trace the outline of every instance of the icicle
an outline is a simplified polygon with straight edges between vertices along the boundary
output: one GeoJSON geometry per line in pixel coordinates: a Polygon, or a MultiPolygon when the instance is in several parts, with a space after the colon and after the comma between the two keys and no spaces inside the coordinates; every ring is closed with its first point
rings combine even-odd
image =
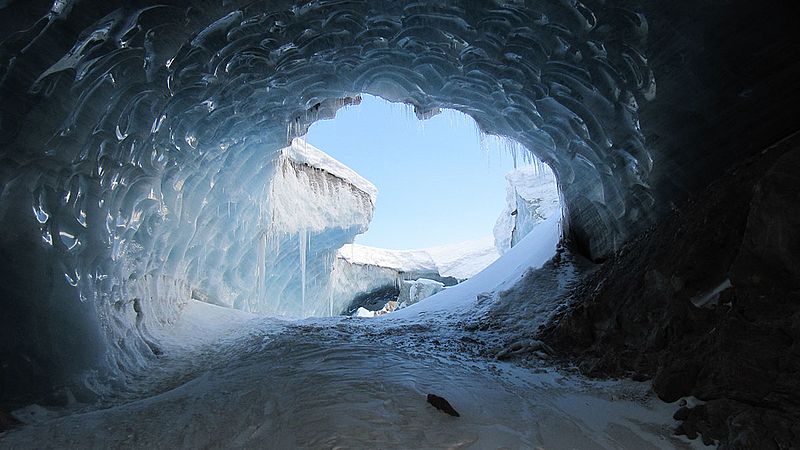
{"type": "Polygon", "coordinates": [[[300,258],[301,280],[301,312],[305,314],[306,281],[307,256],[308,242],[308,231],[305,229],[301,229],[299,233],[300,258]]]}
{"type": "Polygon", "coordinates": [[[331,290],[329,285],[328,294],[329,316],[332,317],[334,316],[333,309],[333,293],[332,288],[331,290]]]}
{"type": "Polygon", "coordinates": [[[257,258],[256,277],[257,282],[256,297],[254,301],[251,305],[251,311],[255,311],[259,306],[264,304],[265,300],[264,297],[265,295],[266,281],[265,277],[266,273],[266,259],[267,237],[267,233],[263,232],[258,244],[257,258]]]}

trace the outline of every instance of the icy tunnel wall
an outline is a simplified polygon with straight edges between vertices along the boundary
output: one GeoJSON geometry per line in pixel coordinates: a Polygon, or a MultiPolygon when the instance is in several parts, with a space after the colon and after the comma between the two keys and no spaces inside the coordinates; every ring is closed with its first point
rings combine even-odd
{"type": "MultiPolygon", "coordinates": [[[[625,238],[652,219],[656,197],[648,182],[653,168],[637,116],[638,106],[655,97],[655,82],[644,52],[648,28],[646,18],[627,2],[513,1],[224,1],[100,2],[59,0],[2,2],[1,85],[2,196],[0,249],[3,267],[2,380],[4,397],[47,389],[90,366],[117,373],[142,364],[153,351],[146,328],[168,324],[196,286],[242,298],[257,295],[258,240],[268,226],[265,201],[279,148],[363,92],[414,105],[420,118],[446,106],[472,115],[485,132],[505,135],[523,144],[554,169],[563,192],[570,232],[587,253],[598,258],[614,250],[625,238]]],[[[101,387],[79,382],[94,392],[101,387]]]]}

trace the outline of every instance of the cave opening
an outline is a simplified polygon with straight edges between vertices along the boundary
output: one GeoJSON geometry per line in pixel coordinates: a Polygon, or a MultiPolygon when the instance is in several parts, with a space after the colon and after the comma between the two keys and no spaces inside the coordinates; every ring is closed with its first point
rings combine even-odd
{"type": "MultiPolygon", "coordinates": [[[[369,203],[347,203],[352,191],[335,188],[339,195],[325,197],[327,202],[312,202],[316,206],[299,214],[295,205],[292,217],[313,222],[326,210],[339,217],[334,222],[348,216],[353,223],[330,230],[315,228],[311,236],[306,236],[309,224],[298,224],[303,233],[296,271],[283,271],[283,276],[294,277],[294,281],[282,284],[283,289],[270,291],[276,302],[300,304],[299,316],[354,314],[367,318],[408,306],[474,276],[512,248],[546,218],[562,215],[558,188],[552,171],[529,151],[512,140],[484,134],[470,116],[447,108],[425,117],[414,114],[412,105],[393,103],[367,94],[355,97],[354,106],[339,109],[334,119],[316,122],[288,151],[297,172],[297,162],[317,170],[303,174],[308,178],[300,189],[284,189],[286,168],[273,180],[270,201],[277,204],[308,201],[307,196],[327,195],[325,175],[344,180],[357,190],[372,193],[369,203]],[[352,206],[369,211],[353,212],[352,206]],[[339,237],[345,229],[351,234],[339,237]]],[[[279,255],[294,247],[294,243],[270,245],[264,258],[292,259],[279,255]]],[[[266,271],[281,271],[267,264],[266,271]]]]}

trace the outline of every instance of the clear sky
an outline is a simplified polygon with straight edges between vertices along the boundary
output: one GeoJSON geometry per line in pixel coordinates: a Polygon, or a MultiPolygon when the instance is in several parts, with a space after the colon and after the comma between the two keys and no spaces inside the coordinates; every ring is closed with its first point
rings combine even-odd
{"type": "Polygon", "coordinates": [[[505,173],[513,169],[513,160],[500,139],[485,139],[482,147],[475,123],[469,116],[449,109],[426,121],[418,120],[408,105],[390,103],[377,97],[365,95],[360,105],[339,110],[336,119],[316,122],[309,130],[307,141],[353,169],[376,186],[379,191],[375,213],[368,232],[356,238],[356,243],[383,248],[402,249],[421,248],[478,239],[491,234],[494,223],[504,207],[506,191],[505,173]]]}

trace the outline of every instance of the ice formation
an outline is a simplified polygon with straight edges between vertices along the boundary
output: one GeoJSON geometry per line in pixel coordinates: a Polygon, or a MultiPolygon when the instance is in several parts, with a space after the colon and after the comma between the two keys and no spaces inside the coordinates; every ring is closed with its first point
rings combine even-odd
{"type": "Polygon", "coordinates": [[[342,304],[334,304],[330,289],[330,277],[337,252],[343,245],[353,242],[356,235],[366,231],[372,218],[378,190],[374,185],[323,152],[301,140],[294,140],[292,145],[281,150],[275,174],[269,182],[268,209],[263,239],[259,244],[256,272],[259,291],[258,296],[238,299],[228,306],[264,314],[297,317],[332,315],[341,312],[342,304]]]}
{"type": "Polygon", "coordinates": [[[555,178],[551,170],[545,165],[540,163],[521,167],[505,175],[508,182],[507,191],[506,206],[497,221],[494,228],[494,237],[497,250],[502,254],[506,253],[532,230],[535,225],[549,217],[556,215],[561,216],[561,207],[555,178]]]}
{"type": "MultiPolygon", "coordinates": [[[[452,285],[472,277],[496,260],[499,256],[491,236],[484,239],[415,250],[400,250],[384,249],[355,244],[344,245],[338,252],[331,278],[331,292],[334,305],[345,305],[356,297],[390,288],[396,289],[401,296],[408,290],[406,283],[425,278],[432,279],[443,286],[452,285]]],[[[422,298],[418,296],[415,302],[422,298]]]]}
{"type": "MultiPolygon", "coordinates": [[[[654,97],[656,84],[643,51],[648,25],[639,11],[598,2],[448,2],[239,0],[204,2],[146,0],[139,2],[56,2],[40,10],[40,3],[6,2],[0,8],[18,14],[19,21],[4,21],[0,83],[4,105],[0,118],[2,208],[0,246],[4,256],[3,354],[11,355],[3,391],[27,392],[73,383],[96,393],[106,388],[96,381],[114,379],[159,352],[150,337],[154,329],[169,325],[191,297],[263,311],[265,270],[278,254],[304,262],[299,278],[286,276],[277,291],[300,288],[300,311],[318,310],[320,304],[306,304],[319,272],[309,254],[345,239],[308,229],[277,238],[269,232],[271,180],[283,170],[279,152],[317,120],[329,118],[364,92],[413,105],[419,118],[453,107],[472,116],[484,132],[513,138],[554,169],[564,197],[570,233],[595,257],[609,253],[651,216],[654,200],[649,181],[652,164],[638,121],[638,104],[654,97]]],[[[288,299],[273,310],[284,314],[298,310],[288,299]]],[[[309,176],[311,170],[301,169],[291,176],[309,176]]]]}
{"type": "Polygon", "coordinates": [[[404,281],[401,282],[400,290],[400,294],[398,298],[399,307],[404,307],[412,305],[441,291],[446,287],[443,283],[437,281],[424,278],[420,278],[416,280],[404,281]]]}

